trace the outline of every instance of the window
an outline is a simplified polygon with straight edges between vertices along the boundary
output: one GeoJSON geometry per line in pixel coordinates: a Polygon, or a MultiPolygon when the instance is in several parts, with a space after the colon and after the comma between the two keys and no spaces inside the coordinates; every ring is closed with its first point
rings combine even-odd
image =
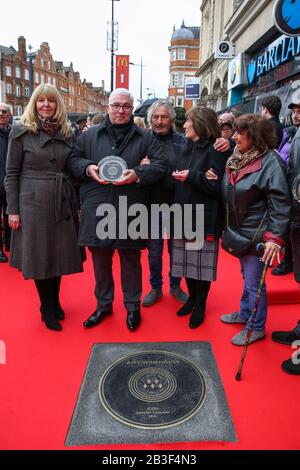
{"type": "Polygon", "coordinates": [[[171,61],[172,61],[176,60],[177,55],[176,53],[176,49],[174,49],[170,51],[170,57],[171,61]]]}
{"type": "Polygon", "coordinates": [[[178,72],[178,78],[177,87],[179,88],[183,88],[184,86],[184,73],[182,72],[178,72]]]}
{"type": "Polygon", "coordinates": [[[39,83],[44,84],[45,83],[44,76],[44,74],[41,74],[41,78],[40,76],[41,80],[41,82],[39,83]]]}
{"type": "Polygon", "coordinates": [[[183,106],[183,97],[179,97],[178,95],[177,100],[177,106],[183,106]]]}
{"type": "Polygon", "coordinates": [[[178,51],[178,60],[185,60],[185,48],[179,48],[178,51]]]}
{"type": "Polygon", "coordinates": [[[30,95],[30,88],[27,86],[25,86],[24,91],[25,97],[29,97],[30,95]]]}
{"type": "Polygon", "coordinates": [[[18,64],[15,69],[16,74],[16,78],[21,78],[21,68],[18,64]]]}
{"type": "Polygon", "coordinates": [[[8,64],[5,68],[6,77],[7,76],[11,76],[11,66],[8,66],[8,64]]]}
{"type": "Polygon", "coordinates": [[[48,75],[47,83],[51,84],[51,77],[52,76],[48,75]]]}
{"type": "Polygon", "coordinates": [[[174,88],[175,86],[176,88],[177,77],[178,76],[174,73],[172,73],[170,77],[170,86],[174,88]]]}
{"type": "Polygon", "coordinates": [[[30,78],[29,71],[30,70],[26,69],[24,71],[24,78],[25,80],[29,80],[30,78]]]}
{"type": "Polygon", "coordinates": [[[19,117],[22,116],[22,105],[18,104],[15,107],[15,115],[19,117]]]}
{"type": "Polygon", "coordinates": [[[56,88],[56,78],[53,78],[53,84],[56,88]]]}
{"type": "Polygon", "coordinates": [[[21,96],[21,86],[20,84],[16,84],[16,96],[19,97],[21,96]]]}
{"type": "Polygon", "coordinates": [[[6,82],[6,93],[8,94],[12,94],[12,85],[9,81],[7,84],[6,82]]]}
{"type": "Polygon", "coordinates": [[[39,83],[39,75],[37,71],[35,74],[35,82],[38,83],[39,83]]]}
{"type": "Polygon", "coordinates": [[[44,67],[44,61],[41,57],[40,62],[41,67],[44,67]]]}
{"type": "Polygon", "coordinates": [[[51,63],[52,62],[48,61],[48,69],[51,70],[51,63]]]}

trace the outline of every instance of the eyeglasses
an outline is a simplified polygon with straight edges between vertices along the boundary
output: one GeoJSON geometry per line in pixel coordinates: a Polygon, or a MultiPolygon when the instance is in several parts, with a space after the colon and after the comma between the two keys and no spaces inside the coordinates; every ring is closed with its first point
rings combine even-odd
{"type": "Polygon", "coordinates": [[[133,109],[133,106],[126,104],[122,105],[118,103],[113,103],[115,104],[110,104],[111,108],[116,112],[120,110],[122,108],[125,112],[129,112],[130,111],[133,109]]]}
{"type": "Polygon", "coordinates": [[[0,109],[0,114],[3,114],[4,115],[8,113],[8,111],[3,109],[0,109]]]}

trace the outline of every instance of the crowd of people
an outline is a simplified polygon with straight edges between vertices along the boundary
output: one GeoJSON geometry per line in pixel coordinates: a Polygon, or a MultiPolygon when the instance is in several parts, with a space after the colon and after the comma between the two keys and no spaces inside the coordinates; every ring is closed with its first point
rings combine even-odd
{"type": "MultiPolygon", "coordinates": [[[[245,345],[247,334],[251,330],[249,344],[264,339],[268,308],[266,287],[264,282],[258,308],[255,303],[265,264],[271,267],[276,259],[279,264],[272,272],[278,276],[294,270],[296,282],[300,282],[300,102],[290,102],[293,129],[283,128],[279,118],[281,103],[277,96],[268,96],[262,103],[261,115],[247,114],[238,116],[235,110],[218,115],[208,107],[195,107],[185,113],[184,135],[174,131],[175,110],[168,100],[156,100],[148,110],[147,123],[133,118],[133,95],[127,89],[116,89],[110,94],[107,114],[95,116],[79,130],[69,123],[63,100],[54,86],[46,84],[36,88],[19,123],[10,126],[10,107],[0,102],[0,208],[3,224],[0,240],[0,263],[8,262],[8,251],[10,265],[20,270],[25,278],[33,280],[40,300],[41,319],[48,329],[60,331],[65,314],[59,297],[61,276],[82,272],[86,248],[91,252],[95,278],[96,308],[83,324],[85,328],[95,327],[113,312],[114,290],[113,255],[118,251],[121,267],[121,281],[128,330],[135,331],[142,321],[141,306],[149,308],[160,300],[163,294],[162,264],[166,223],[162,211],[157,220],[159,236],[125,236],[116,231],[114,236],[99,237],[99,227],[122,218],[122,202],[125,197],[128,207],[127,229],[134,220],[132,209],[136,205],[148,208],[155,206],[178,207],[183,211],[189,205],[191,229],[196,233],[199,207],[203,208],[203,241],[176,236],[176,220],[171,219],[167,243],[169,258],[169,294],[182,304],[176,313],[180,317],[189,316],[189,325],[193,330],[203,324],[211,282],[216,280],[219,246],[223,231],[233,237],[232,253],[243,244],[248,246],[238,253],[244,283],[239,310],[221,315],[220,320],[228,324],[240,323],[243,329],[230,340],[236,347],[245,345]],[[126,166],[121,177],[109,182],[100,170],[102,160],[111,156],[122,158],[126,166]],[[144,247],[148,249],[150,291],[142,298],[142,278],[141,251],[144,247]],[[102,206],[114,208],[114,215],[109,217],[102,206]],[[285,246],[285,258],[280,262],[280,254],[285,246]],[[187,290],[180,283],[185,278],[187,290]],[[262,252],[257,252],[257,246],[264,247],[262,252]]],[[[300,338],[300,320],[294,330],[272,332],[272,340],[290,345],[300,338]]],[[[281,365],[285,372],[300,375],[300,366],[291,357],[281,365]]],[[[154,224],[150,210],[149,227],[154,224]]]]}

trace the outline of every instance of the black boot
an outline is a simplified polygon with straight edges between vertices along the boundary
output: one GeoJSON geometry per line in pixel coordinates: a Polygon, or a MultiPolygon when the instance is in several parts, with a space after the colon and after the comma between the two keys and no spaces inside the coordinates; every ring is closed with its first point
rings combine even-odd
{"type": "Polygon", "coordinates": [[[65,314],[60,304],[59,296],[61,280],[61,276],[53,278],[54,287],[56,299],[56,318],[59,320],[64,320],[65,318],[65,314]]]}
{"type": "Polygon", "coordinates": [[[176,314],[179,316],[183,316],[187,315],[191,313],[195,305],[195,287],[196,281],[193,279],[189,278],[185,278],[186,282],[188,288],[189,296],[186,303],[178,310],[176,314]]]}
{"type": "Polygon", "coordinates": [[[53,279],[47,279],[43,280],[35,280],[35,284],[38,292],[41,304],[40,309],[42,321],[45,321],[46,327],[51,330],[60,331],[62,328],[56,317],[57,307],[56,302],[57,304],[55,285],[53,279]]]}
{"type": "Polygon", "coordinates": [[[190,328],[195,329],[203,323],[206,306],[206,302],[210,287],[210,281],[202,281],[198,280],[200,281],[196,281],[195,298],[195,305],[193,309],[192,314],[190,318],[189,323],[190,328]]]}

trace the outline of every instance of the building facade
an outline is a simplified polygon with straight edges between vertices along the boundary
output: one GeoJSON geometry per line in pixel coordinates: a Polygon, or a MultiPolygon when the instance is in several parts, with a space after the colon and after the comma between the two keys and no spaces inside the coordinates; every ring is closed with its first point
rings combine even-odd
{"type": "Polygon", "coordinates": [[[229,78],[228,82],[229,94],[228,105],[236,106],[247,112],[260,112],[262,98],[270,94],[277,94],[282,100],[282,117],[288,113],[288,105],[292,99],[292,95],[300,91],[300,36],[291,37],[284,35],[273,25],[273,10],[275,2],[271,0],[242,0],[225,26],[225,32],[236,44],[236,58],[228,63],[229,78]]]}
{"type": "Polygon", "coordinates": [[[169,82],[168,95],[174,106],[180,106],[190,110],[194,103],[192,99],[186,99],[185,94],[185,80],[189,77],[194,77],[199,67],[199,45],[200,27],[186,27],[183,20],[180,29],[175,30],[175,26],[171,39],[171,44],[168,48],[170,52],[169,82]]]}
{"type": "Polygon", "coordinates": [[[240,0],[203,0],[200,8],[202,15],[201,26],[199,68],[196,75],[200,77],[201,89],[201,96],[198,104],[208,106],[217,111],[221,110],[227,106],[228,96],[227,86],[228,76],[228,59],[215,59],[215,53],[216,45],[221,41],[230,41],[230,37],[226,33],[224,27],[231,17],[233,13],[238,7],[240,0]]]}
{"type": "Polygon", "coordinates": [[[81,81],[79,72],[74,72],[72,62],[69,67],[64,66],[63,62],[55,61],[52,56],[48,42],[43,42],[37,51],[27,51],[26,40],[22,35],[18,39],[18,50],[12,47],[0,46],[0,100],[8,104],[14,116],[21,116],[30,98],[31,85],[33,89],[40,84],[48,83],[52,84],[60,91],[66,106],[68,113],[87,113],[104,112],[108,99],[108,94],[105,90],[103,80],[100,87],[94,87],[92,83],[86,82],[86,80],[81,81]]]}

